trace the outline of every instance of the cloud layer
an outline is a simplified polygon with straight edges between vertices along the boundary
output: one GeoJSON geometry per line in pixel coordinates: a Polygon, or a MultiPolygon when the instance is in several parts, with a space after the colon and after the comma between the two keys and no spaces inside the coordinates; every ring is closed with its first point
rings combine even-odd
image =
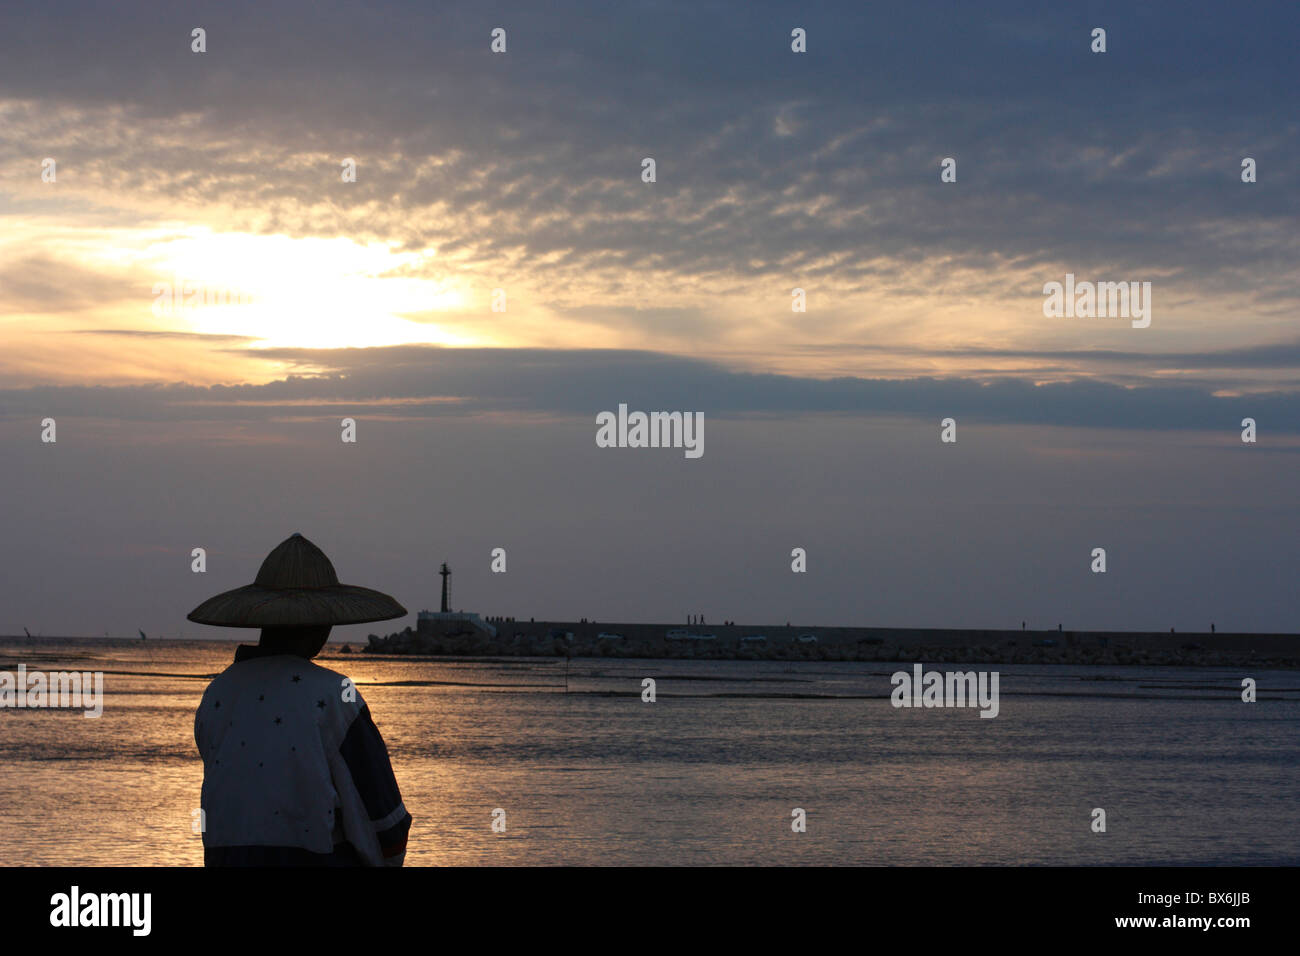
{"type": "MultiPolygon", "coordinates": [[[[894,415],[933,421],[952,416],[962,422],[1235,433],[1246,416],[1273,434],[1300,434],[1300,393],[1285,391],[1222,396],[1203,386],[1172,383],[1127,387],[1089,379],[1036,384],[1023,380],[817,378],[737,371],[713,362],[658,353],[592,350],[460,349],[409,346],[387,348],[330,350],[258,349],[263,358],[310,371],[263,384],[211,385],[38,386],[0,391],[0,415],[12,421],[62,415],[135,421],[254,421],[372,415],[391,420],[493,414],[588,419],[623,402],[631,408],[701,411],[711,419],[839,413],[867,416],[894,415]]],[[[1249,349],[1236,356],[1188,356],[1188,366],[1229,361],[1248,367],[1252,362],[1295,362],[1295,348],[1289,356],[1249,349]]],[[[1144,355],[1106,356],[1109,361],[1143,362],[1144,355]]],[[[134,338],[142,334],[118,330],[107,335],[134,338]]]]}
{"type": "MultiPolygon", "coordinates": [[[[7,13],[0,29],[0,188],[23,248],[0,282],[0,307],[17,316],[70,313],[98,300],[109,314],[125,286],[138,290],[107,327],[144,327],[152,271],[79,275],[78,244],[52,226],[73,219],[92,233],[182,221],[255,236],[336,237],[393,248],[389,278],[415,278],[459,289],[464,306],[404,309],[403,319],[479,344],[593,346],[733,357],[746,367],[831,375],[856,370],[808,347],[879,344],[896,350],[862,373],[971,374],[975,366],[916,367],[905,354],[919,345],[1057,354],[1073,349],[1168,354],[1289,346],[1294,334],[1300,191],[1287,170],[1300,145],[1299,99],[1288,64],[1299,19],[1293,4],[1263,4],[1241,19],[1183,3],[1077,9],[925,2],[870,12],[848,3],[795,13],[782,4],[748,4],[743,19],[724,6],[645,3],[594,12],[585,6],[374,5],[216,5],[162,12],[129,4],[77,31],[75,8],[7,13]],[[1093,279],[1153,281],[1156,317],[1147,336],[1115,323],[1043,319],[1040,287],[1068,271],[1093,279]],[[511,293],[509,319],[489,311],[487,297],[499,286],[511,293]],[[1089,32],[1100,22],[1108,28],[1108,53],[1089,53],[1089,32]],[[40,159],[59,157],[58,187],[39,182],[40,159]],[[489,30],[507,28],[508,53],[489,53],[489,30]],[[939,161],[957,158],[958,183],[940,184],[939,161]],[[794,25],[808,30],[808,54],[789,52],[794,25]],[[807,289],[809,313],[790,312],[790,289],[807,289]],[[208,53],[190,53],[190,29],[207,29],[208,53]],[[1259,162],[1258,183],[1239,181],[1243,156],[1259,162]],[[358,160],[357,183],[339,181],[342,158],[358,160]],[[644,156],[658,161],[657,183],[640,182],[644,156]]],[[[1282,384],[1257,372],[1219,385],[1282,384]]],[[[1122,374],[1093,361],[1074,376],[1122,374]]]]}

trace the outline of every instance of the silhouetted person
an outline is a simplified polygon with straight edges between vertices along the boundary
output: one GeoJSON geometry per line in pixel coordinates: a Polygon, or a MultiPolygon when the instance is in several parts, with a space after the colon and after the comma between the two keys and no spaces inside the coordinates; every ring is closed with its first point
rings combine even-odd
{"type": "Polygon", "coordinates": [[[274,549],[263,562],[254,584],[211,597],[187,616],[196,623],[232,627],[261,627],[259,644],[238,646],[234,662],[208,685],[195,716],[195,739],[205,764],[202,793],[204,861],[207,866],[279,866],[284,865],[401,866],[412,818],[404,806],[385,745],[364,701],[348,678],[310,662],[323,648],[332,626],[392,619],[408,613],[392,597],[370,589],[340,584],[330,561],[318,547],[296,533],[274,549]]]}

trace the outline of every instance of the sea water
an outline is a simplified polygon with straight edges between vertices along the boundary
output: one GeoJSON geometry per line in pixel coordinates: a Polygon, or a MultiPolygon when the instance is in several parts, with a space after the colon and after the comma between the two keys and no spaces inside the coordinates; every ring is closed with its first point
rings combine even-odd
{"type": "MultiPolygon", "coordinates": [[[[1000,709],[994,720],[973,709],[901,709],[890,706],[891,673],[911,663],[737,662],[594,659],[417,659],[341,654],[333,644],[317,661],[354,679],[384,737],[413,823],[406,865],[1021,864],[1300,864],[1300,673],[1292,671],[1013,665],[990,665],[1000,673],[1000,709]],[[1258,681],[1258,703],[1241,701],[1241,678],[1258,681]],[[1093,831],[1096,808],[1105,809],[1106,832],[1093,831]],[[655,680],[655,702],[643,701],[644,679],[655,680]],[[792,828],[798,809],[804,812],[806,831],[792,828]]],[[[0,639],[0,668],[103,672],[103,716],[87,720],[81,710],[0,710],[0,863],[8,865],[200,865],[203,851],[196,823],[203,769],[193,741],[193,713],[208,680],[232,661],[234,645],[227,642],[0,639]]]]}

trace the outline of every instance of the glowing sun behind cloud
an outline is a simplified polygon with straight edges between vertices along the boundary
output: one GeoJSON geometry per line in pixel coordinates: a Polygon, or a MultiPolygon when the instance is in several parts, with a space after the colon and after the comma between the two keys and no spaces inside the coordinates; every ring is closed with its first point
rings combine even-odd
{"type": "Polygon", "coordinates": [[[471,346],[474,342],[441,329],[436,323],[410,321],[400,315],[455,309],[465,305],[465,295],[447,283],[413,275],[428,257],[423,253],[396,253],[387,243],[360,244],[345,238],[295,238],[186,229],[153,243],[145,252],[162,273],[155,287],[155,316],[181,323],[186,331],[256,337],[260,347],[330,348],[380,346],[419,343],[471,346]]]}

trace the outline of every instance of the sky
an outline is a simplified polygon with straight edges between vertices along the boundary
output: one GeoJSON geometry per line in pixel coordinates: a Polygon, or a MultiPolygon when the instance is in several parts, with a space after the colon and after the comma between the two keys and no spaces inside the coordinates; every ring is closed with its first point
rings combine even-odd
{"type": "Polygon", "coordinates": [[[295,530],[326,549],[344,581],[390,592],[413,613],[406,620],[338,629],[342,639],[403,627],[438,600],[437,564],[452,564],[454,607],[514,617],[679,622],[688,614],[762,624],[1068,628],[1295,631],[1300,430],[1299,105],[1294,58],[1300,15],[1295,3],[919,3],[544,3],[73,3],[0,9],[0,633],[241,636],[184,621],[204,597],[251,581],[264,554],[295,530]],[[702,413],[705,449],[597,447],[596,417],[619,408],[702,413]],[[1044,286],[1067,277],[1147,288],[1148,326],[1125,315],[1047,315],[1044,286]],[[507,572],[490,571],[492,549],[506,549],[507,572]],[[806,549],[807,572],[792,572],[792,548],[806,549]],[[207,550],[206,572],[191,571],[193,548],[207,550]],[[1242,419],[1256,420],[1257,441],[1242,442],[1242,419]],[[343,418],[356,421],[356,442],[341,441],[343,418]]]}

